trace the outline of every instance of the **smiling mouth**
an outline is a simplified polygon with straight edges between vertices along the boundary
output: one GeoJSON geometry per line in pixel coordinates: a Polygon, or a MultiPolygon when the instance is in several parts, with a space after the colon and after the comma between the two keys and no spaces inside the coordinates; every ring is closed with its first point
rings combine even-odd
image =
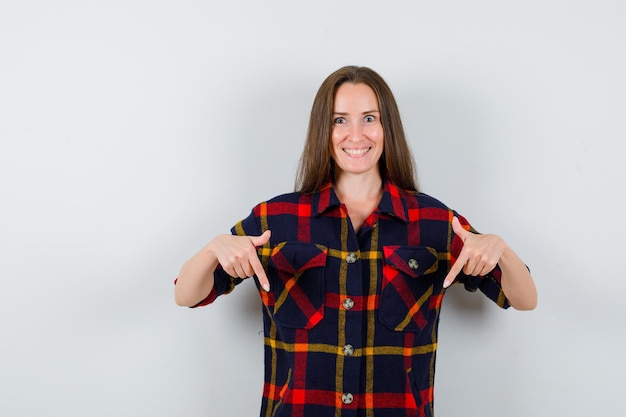
{"type": "Polygon", "coordinates": [[[361,156],[368,152],[371,148],[351,149],[343,148],[343,151],[347,153],[348,155],[353,156],[361,156]]]}

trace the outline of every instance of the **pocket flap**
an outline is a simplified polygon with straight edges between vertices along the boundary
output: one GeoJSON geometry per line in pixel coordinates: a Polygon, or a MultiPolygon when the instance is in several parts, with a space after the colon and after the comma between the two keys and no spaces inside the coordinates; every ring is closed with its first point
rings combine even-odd
{"type": "Polygon", "coordinates": [[[433,248],[424,246],[403,246],[395,245],[393,246],[384,246],[383,251],[385,263],[394,268],[413,278],[417,278],[423,275],[435,272],[438,268],[438,261],[437,253],[433,248]]]}
{"type": "Polygon", "coordinates": [[[272,249],[270,262],[276,269],[295,274],[311,268],[324,266],[326,264],[327,248],[321,245],[311,243],[295,242],[282,242],[272,249]]]}

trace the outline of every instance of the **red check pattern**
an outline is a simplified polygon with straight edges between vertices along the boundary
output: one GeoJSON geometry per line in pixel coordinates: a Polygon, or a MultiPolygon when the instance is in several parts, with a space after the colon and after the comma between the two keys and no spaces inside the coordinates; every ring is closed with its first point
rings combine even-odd
{"type": "MultiPolygon", "coordinates": [[[[435,358],[440,310],[444,293],[443,280],[462,247],[462,241],[453,233],[451,222],[456,213],[429,195],[405,192],[386,182],[381,203],[358,231],[353,229],[345,207],[340,203],[331,184],[316,194],[290,193],[257,205],[249,216],[234,227],[232,233],[240,235],[259,235],[268,228],[272,230],[271,240],[257,251],[270,279],[271,292],[259,291],[263,305],[265,341],[265,382],[260,416],[265,417],[408,417],[432,417],[435,358]]],[[[462,274],[456,279],[471,291],[480,290],[504,309],[509,307],[500,286],[500,272],[498,267],[486,277],[470,277],[462,274]]],[[[217,296],[231,292],[242,280],[233,278],[218,268],[213,291],[200,305],[212,303],[217,296]]],[[[458,216],[465,228],[470,227],[466,220],[458,216]]]]}

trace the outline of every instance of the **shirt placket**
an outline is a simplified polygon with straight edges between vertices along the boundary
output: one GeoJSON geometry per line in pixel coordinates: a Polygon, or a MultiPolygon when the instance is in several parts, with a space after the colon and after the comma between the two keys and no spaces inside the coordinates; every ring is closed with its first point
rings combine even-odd
{"type": "MultiPolygon", "coordinates": [[[[362,325],[363,315],[362,308],[355,308],[356,304],[354,300],[362,300],[362,293],[358,284],[361,280],[362,270],[360,252],[357,246],[350,245],[342,260],[346,272],[345,287],[341,288],[342,298],[341,306],[345,324],[340,331],[340,338],[339,353],[343,362],[343,371],[341,401],[344,409],[343,416],[356,415],[348,410],[356,410],[357,396],[360,390],[361,372],[360,356],[355,353],[362,348],[362,325]]],[[[350,239],[353,243],[356,239],[350,239]]]]}
{"type": "Polygon", "coordinates": [[[364,377],[362,373],[364,368],[362,363],[365,359],[364,351],[366,338],[364,332],[365,327],[364,323],[367,319],[367,305],[356,305],[355,300],[367,300],[367,284],[370,280],[367,264],[368,260],[362,255],[370,250],[371,228],[366,223],[356,235],[351,228],[347,241],[347,250],[342,261],[345,265],[346,276],[345,287],[341,289],[343,297],[341,307],[345,316],[345,322],[343,345],[341,349],[344,364],[343,385],[343,392],[341,400],[344,405],[344,416],[355,415],[347,410],[356,412],[357,400],[362,403],[363,399],[358,400],[357,395],[362,395],[364,377]]]}
{"type": "Polygon", "coordinates": [[[362,288],[359,284],[362,274],[362,268],[360,250],[353,228],[349,224],[349,220],[344,207],[342,207],[342,234],[339,285],[340,303],[339,307],[338,350],[338,381],[341,385],[338,395],[337,402],[342,411],[341,416],[356,416],[361,377],[361,358],[358,352],[362,347],[362,328],[363,312],[361,306],[357,305],[358,300],[362,299],[362,288]]]}

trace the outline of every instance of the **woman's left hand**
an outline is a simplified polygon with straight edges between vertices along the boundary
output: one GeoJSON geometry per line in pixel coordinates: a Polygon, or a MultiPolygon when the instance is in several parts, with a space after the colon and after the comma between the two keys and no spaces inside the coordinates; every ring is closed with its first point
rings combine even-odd
{"type": "Polygon", "coordinates": [[[472,233],[462,227],[457,217],[454,217],[452,221],[453,232],[458,235],[463,242],[463,247],[456,261],[452,266],[444,281],[443,286],[445,288],[449,287],[453,282],[458,274],[462,271],[467,275],[478,276],[485,276],[495,268],[507,246],[503,239],[496,235],[490,234],[481,235],[472,233]]]}

